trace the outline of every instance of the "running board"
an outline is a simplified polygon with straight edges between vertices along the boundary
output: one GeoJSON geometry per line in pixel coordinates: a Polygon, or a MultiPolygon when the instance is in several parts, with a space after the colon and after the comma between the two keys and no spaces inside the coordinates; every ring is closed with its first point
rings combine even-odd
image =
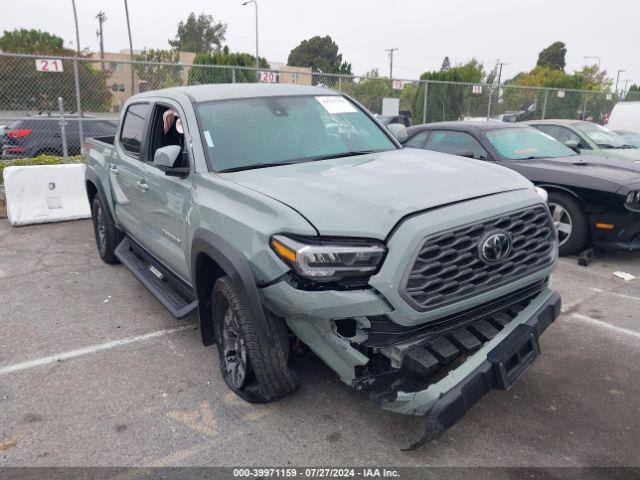
{"type": "Polygon", "coordinates": [[[125,237],[115,250],[115,255],[121,263],[127,267],[133,274],[162,304],[173,316],[179,319],[188,315],[197,308],[198,302],[193,290],[171,272],[163,266],[151,255],[129,238],[125,237]]]}

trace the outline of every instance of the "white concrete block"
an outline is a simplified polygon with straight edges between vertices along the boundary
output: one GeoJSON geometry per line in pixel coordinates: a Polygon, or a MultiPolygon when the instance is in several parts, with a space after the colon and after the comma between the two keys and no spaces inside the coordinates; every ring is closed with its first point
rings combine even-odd
{"type": "Polygon", "coordinates": [[[7,208],[7,215],[10,223],[15,226],[73,220],[87,218],[91,216],[90,208],[84,184],[85,164],[66,164],[62,165],[24,166],[9,166],[3,170],[7,208]]]}

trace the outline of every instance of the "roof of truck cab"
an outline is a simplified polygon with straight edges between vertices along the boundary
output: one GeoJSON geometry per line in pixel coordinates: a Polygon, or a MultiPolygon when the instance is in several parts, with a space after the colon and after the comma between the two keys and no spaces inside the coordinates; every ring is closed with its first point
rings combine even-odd
{"type": "Polygon", "coordinates": [[[135,98],[154,97],[160,96],[169,97],[184,95],[191,97],[196,102],[203,102],[241,98],[264,97],[282,96],[305,95],[339,95],[339,92],[327,88],[310,86],[286,84],[240,83],[233,84],[213,84],[176,87],[159,90],[145,92],[135,96],[135,98]]]}

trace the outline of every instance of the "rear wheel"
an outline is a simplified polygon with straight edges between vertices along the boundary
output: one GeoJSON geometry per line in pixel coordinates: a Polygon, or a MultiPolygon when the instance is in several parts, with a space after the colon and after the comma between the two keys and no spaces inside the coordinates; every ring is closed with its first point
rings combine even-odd
{"type": "Polygon", "coordinates": [[[116,248],[123,238],[123,234],[113,223],[105,208],[104,202],[98,193],[93,198],[91,211],[94,229],[94,233],[99,254],[103,261],[108,264],[114,264],[118,263],[115,253],[116,248]]]}
{"type": "Polygon", "coordinates": [[[224,276],[217,280],[214,286],[212,295],[213,317],[218,348],[220,369],[223,377],[229,388],[245,400],[254,403],[267,403],[291,393],[296,387],[296,380],[287,365],[289,350],[289,345],[286,327],[283,320],[265,310],[267,328],[271,336],[270,343],[258,336],[255,327],[255,320],[228,277],[224,276]]]}
{"type": "Polygon", "coordinates": [[[589,239],[589,230],[588,221],[583,209],[579,202],[574,198],[566,194],[555,192],[549,192],[549,198],[548,203],[555,226],[558,232],[559,250],[559,255],[567,255],[580,252],[585,246],[589,239]]]}

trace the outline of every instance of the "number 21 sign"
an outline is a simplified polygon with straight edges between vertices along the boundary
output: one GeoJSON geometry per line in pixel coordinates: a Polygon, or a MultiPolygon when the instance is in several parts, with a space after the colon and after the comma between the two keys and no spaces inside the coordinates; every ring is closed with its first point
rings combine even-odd
{"type": "Polygon", "coordinates": [[[44,72],[63,72],[63,65],[61,60],[37,59],[36,62],[36,67],[37,71],[44,72]]]}

